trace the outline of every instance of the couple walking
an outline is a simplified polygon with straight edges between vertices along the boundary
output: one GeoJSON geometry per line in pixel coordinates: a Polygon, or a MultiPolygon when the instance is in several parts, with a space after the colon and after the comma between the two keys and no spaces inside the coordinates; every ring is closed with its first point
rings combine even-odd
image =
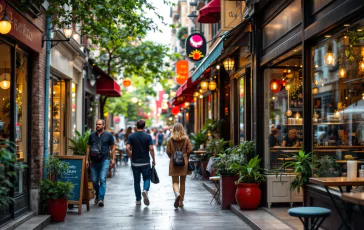
{"type": "MultiPolygon", "coordinates": [[[[156,165],[153,144],[151,136],[145,132],[145,120],[138,120],[136,124],[137,131],[129,136],[126,145],[126,151],[132,163],[132,168],[134,180],[134,187],[136,198],[136,205],[141,205],[141,201],[142,195],[144,204],[148,206],[150,203],[148,193],[150,186],[150,155],[152,158],[152,166],[156,165]],[[141,181],[141,175],[143,178],[143,191],[141,191],[140,183],[141,181]]],[[[95,203],[99,203],[99,206],[104,206],[104,199],[106,188],[106,178],[108,169],[109,167],[110,151],[111,149],[113,154],[112,167],[115,163],[115,149],[113,139],[106,138],[107,142],[104,143],[105,138],[101,138],[104,132],[108,138],[109,137],[108,133],[104,130],[104,120],[97,120],[97,126],[103,127],[90,135],[87,152],[86,159],[90,156],[92,161],[91,167],[92,179],[96,193],[95,203]],[[93,157],[96,149],[95,145],[103,146],[105,148],[99,148],[102,155],[106,155],[98,163],[93,157]]],[[[188,173],[188,155],[192,152],[190,142],[183,127],[179,122],[174,126],[171,138],[168,140],[167,149],[167,153],[170,158],[169,171],[169,175],[172,176],[173,189],[175,194],[174,208],[183,207],[183,203],[185,191],[185,186],[186,176],[188,173]],[[173,156],[176,151],[182,151],[184,157],[185,165],[183,166],[174,166],[173,161],[173,156]]],[[[87,159],[86,163],[88,168],[89,164],[87,159]]]]}

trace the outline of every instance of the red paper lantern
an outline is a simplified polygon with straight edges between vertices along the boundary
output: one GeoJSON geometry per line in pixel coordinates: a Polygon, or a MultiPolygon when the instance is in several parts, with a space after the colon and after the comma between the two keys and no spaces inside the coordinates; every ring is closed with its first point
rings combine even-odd
{"type": "Polygon", "coordinates": [[[172,115],[176,115],[175,116],[180,112],[180,108],[176,106],[177,107],[173,107],[171,110],[172,115]]]}
{"type": "Polygon", "coordinates": [[[280,82],[275,79],[272,79],[270,82],[270,88],[273,93],[277,93],[280,92],[281,88],[281,86],[280,82]]]}
{"type": "Polygon", "coordinates": [[[176,64],[176,83],[180,85],[184,84],[188,79],[188,61],[184,60],[179,60],[176,64]]]}
{"type": "Polygon", "coordinates": [[[122,82],[124,87],[127,87],[131,86],[132,83],[131,80],[132,79],[126,78],[122,81],[124,82],[122,82]]]}
{"type": "Polygon", "coordinates": [[[115,117],[114,118],[114,123],[116,123],[116,124],[120,122],[120,118],[117,116],[115,117]]]}

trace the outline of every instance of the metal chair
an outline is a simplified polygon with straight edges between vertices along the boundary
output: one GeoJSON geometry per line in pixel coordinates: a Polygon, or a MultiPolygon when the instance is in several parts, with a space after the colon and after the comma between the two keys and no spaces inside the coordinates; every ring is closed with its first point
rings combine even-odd
{"type": "Polygon", "coordinates": [[[292,208],[288,210],[289,215],[291,216],[298,217],[301,221],[303,223],[304,227],[305,230],[318,230],[321,225],[325,219],[331,215],[331,210],[327,209],[328,208],[316,207],[299,207],[295,208],[292,208]]]}

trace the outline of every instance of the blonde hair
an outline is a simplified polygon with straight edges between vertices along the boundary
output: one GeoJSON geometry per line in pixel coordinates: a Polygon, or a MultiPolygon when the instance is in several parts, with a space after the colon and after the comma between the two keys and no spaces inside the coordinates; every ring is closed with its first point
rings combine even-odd
{"type": "Polygon", "coordinates": [[[174,140],[181,140],[187,138],[186,132],[185,131],[181,123],[176,123],[173,128],[171,138],[174,140]]]}

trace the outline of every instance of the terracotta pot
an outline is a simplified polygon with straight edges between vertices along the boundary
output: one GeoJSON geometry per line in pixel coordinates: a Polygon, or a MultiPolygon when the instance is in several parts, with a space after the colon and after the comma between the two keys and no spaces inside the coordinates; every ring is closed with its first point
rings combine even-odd
{"type": "Polygon", "coordinates": [[[261,191],[258,183],[236,183],[237,188],[235,194],[236,200],[240,208],[240,209],[244,210],[251,209],[257,209],[261,199],[261,191]]]}
{"type": "Polygon", "coordinates": [[[236,181],[237,181],[239,177],[237,176],[220,176],[220,196],[221,208],[224,209],[228,209],[231,204],[236,204],[235,194],[236,190],[235,180],[236,181]]]}
{"type": "Polygon", "coordinates": [[[64,222],[67,211],[67,199],[55,199],[57,200],[50,199],[52,200],[48,200],[48,211],[51,216],[51,221],[56,222],[64,222]]]}

